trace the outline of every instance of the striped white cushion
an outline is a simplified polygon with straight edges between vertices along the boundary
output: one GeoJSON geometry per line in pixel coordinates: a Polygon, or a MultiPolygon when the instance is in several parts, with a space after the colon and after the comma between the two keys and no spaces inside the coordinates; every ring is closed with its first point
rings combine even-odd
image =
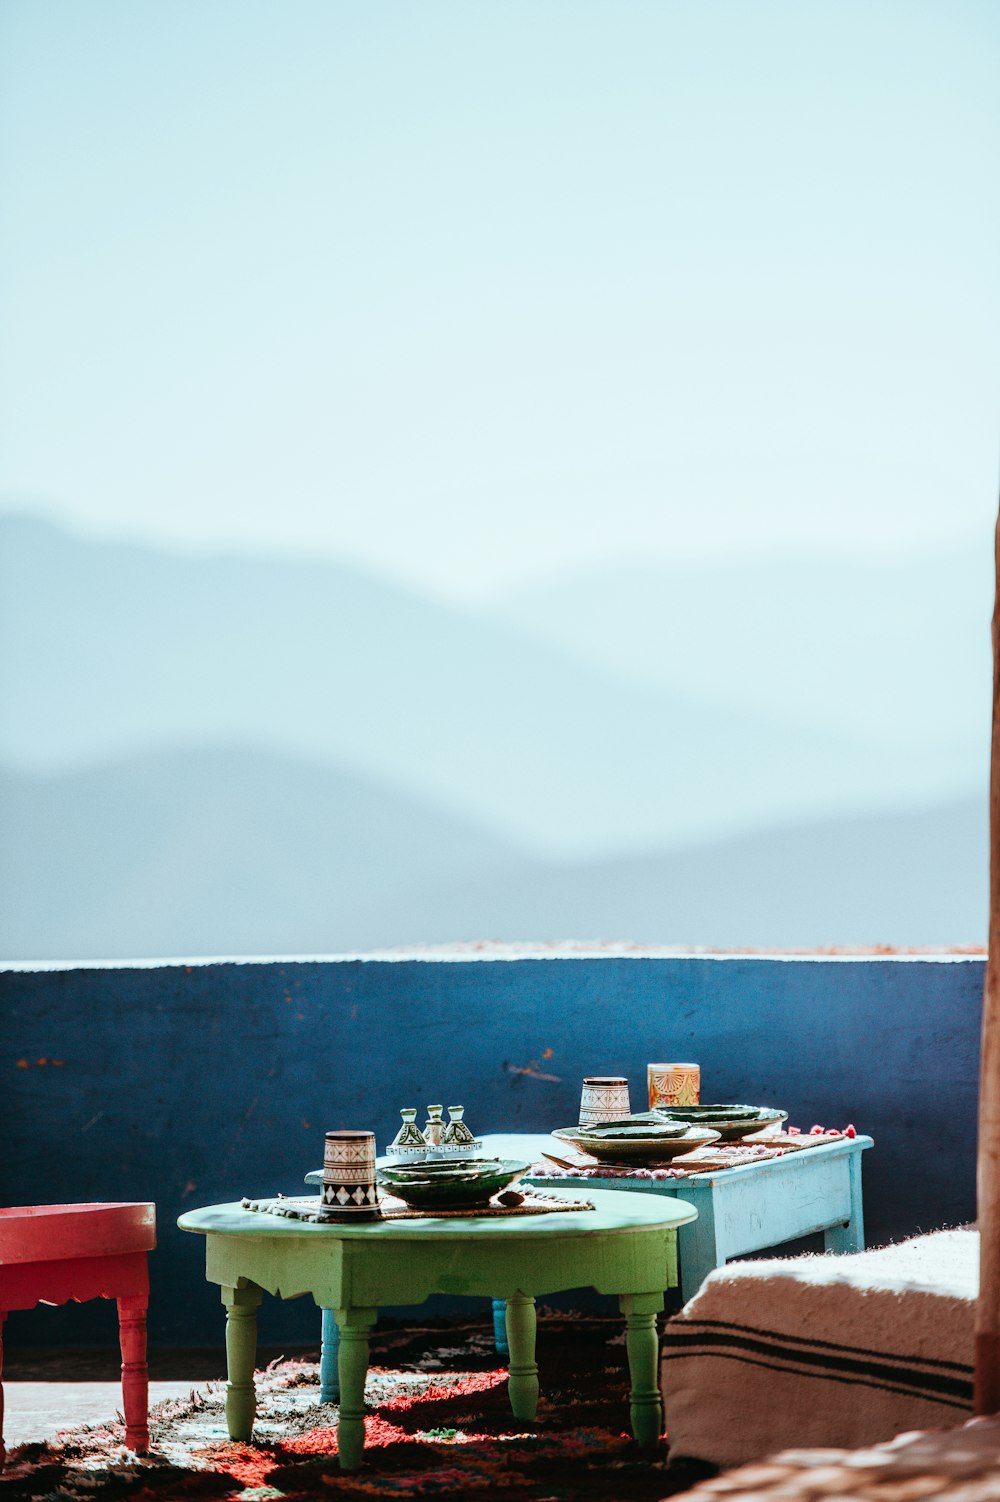
{"type": "Polygon", "coordinates": [[[698,1293],[667,1326],[661,1374],[671,1456],[693,1456],[724,1466],[744,1463],[792,1445],[850,1447],[885,1441],[902,1432],[958,1423],[971,1409],[974,1304],[978,1283],[978,1234],[970,1229],[937,1232],[897,1245],[848,1256],[821,1255],[731,1264],[711,1274],[698,1293]]]}

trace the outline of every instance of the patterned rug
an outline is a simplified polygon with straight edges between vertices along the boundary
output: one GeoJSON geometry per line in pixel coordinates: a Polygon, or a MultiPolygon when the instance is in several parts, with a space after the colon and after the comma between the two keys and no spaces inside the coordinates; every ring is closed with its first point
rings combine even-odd
{"type": "Polygon", "coordinates": [[[706,1470],[668,1471],[665,1448],[650,1456],[637,1451],[628,1428],[628,1383],[621,1321],[544,1312],[539,1319],[537,1348],[542,1394],[536,1421],[527,1427],[511,1417],[506,1378],[485,1325],[388,1331],[374,1335],[366,1399],[368,1404],[366,1466],[354,1475],[342,1475],[337,1467],[336,1408],[318,1403],[318,1365],[302,1360],[282,1360],[258,1375],[258,1414],[253,1444],[229,1442],[224,1421],[224,1383],[215,1383],[152,1411],[150,1456],[139,1458],[125,1450],[121,1424],[69,1430],[52,1443],[27,1445],[11,1451],[1,1485],[3,1498],[50,1502],[113,1502],[126,1498],[165,1502],[172,1498],[257,1502],[306,1499],[474,1498],[478,1502],[568,1502],[572,1499],[605,1498],[620,1502],[651,1502],[690,1487],[706,1470]]]}

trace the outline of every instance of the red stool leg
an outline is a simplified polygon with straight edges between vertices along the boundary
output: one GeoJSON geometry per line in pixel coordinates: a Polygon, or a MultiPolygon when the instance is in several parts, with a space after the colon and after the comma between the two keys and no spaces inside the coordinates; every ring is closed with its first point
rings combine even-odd
{"type": "Polygon", "coordinates": [[[146,1359],[146,1316],[148,1295],[142,1294],[117,1299],[122,1360],[122,1386],[127,1446],[134,1451],[143,1452],[149,1448],[148,1414],[148,1369],[146,1359]]]}
{"type": "Polygon", "coordinates": [[[4,1401],[2,1380],[3,1360],[3,1325],[5,1318],[5,1312],[0,1310],[0,1470],[2,1470],[5,1462],[5,1450],[3,1442],[3,1427],[4,1401]]]}

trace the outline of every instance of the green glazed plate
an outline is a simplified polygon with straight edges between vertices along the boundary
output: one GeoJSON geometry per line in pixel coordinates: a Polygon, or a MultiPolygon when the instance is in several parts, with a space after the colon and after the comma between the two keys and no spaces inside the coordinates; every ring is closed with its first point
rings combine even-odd
{"type": "Polygon", "coordinates": [[[580,1134],[605,1140],[638,1137],[672,1138],[681,1135],[692,1123],[678,1119],[668,1119],[649,1114],[613,1121],[590,1124],[578,1128],[580,1134]]]}
{"type": "Polygon", "coordinates": [[[631,1132],[609,1137],[600,1137],[578,1127],[553,1130],[552,1136],[603,1162],[613,1163],[650,1164],[666,1162],[719,1140],[720,1131],[690,1125],[681,1135],[657,1135],[654,1128],[648,1129],[646,1135],[635,1135],[631,1132]]]}
{"type": "Polygon", "coordinates": [[[676,1122],[687,1121],[695,1125],[704,1125],[718,1132],[724,1141],[735,1141],[760,1132],[766,1127],[787,1120],[788,1112],[772,1108],[722,1104],[707,1104],[695,1106],[668,1108],[659,1108],[662,1115],[676,1122]]]}
{"type": "Polygon", "coordinates": [[[508,1188],[527,1171],[530,1165],[525,1161],[495,1159],[482,1161],[478,1167],[473,1160],[466,1160],[462,1165],[436,1162],[386,1166],[377,1169],[377,1180],[380,1188],[416,1209],[441,1210],[485,1207],[495,1195],[508,1188]]]}
{"type": "Polygon", "coordinates": [[[453,1176],[465,1176],[485,1173],[494,1170],[504,1161],[497,1157],[485,1158],[470,1158],[463,1159],[422,1159],[402,1160],[385,1164],[378,1172],[382,1174],[390,1174],[405,1178],[414,1178],[422,1179],[432,1177],[445,1180],[453,1176]]]}

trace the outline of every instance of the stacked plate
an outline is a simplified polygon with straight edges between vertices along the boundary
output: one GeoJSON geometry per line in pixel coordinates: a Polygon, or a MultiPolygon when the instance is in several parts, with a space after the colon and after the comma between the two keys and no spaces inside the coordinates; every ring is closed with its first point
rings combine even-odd
{"type": "Polygon", "coordinates": [[[416,1162],[387,1164],[377,1169],[378,1187],[415,1209],[452,1210],[486,1207],[493,1197],[508,1188],[529,1169],[527,1162],[494,1158],[471,1158],[456,1161],[429,1160],[416,1162]]]}
{"type": "Polygon", "coordinates": [[[695,1126],[686,1120],[672,1121],[661,1119],[658,1113],[650,1112],[622,1121],[593,1126],[557,1129],[552,1132],[552,1136],[603,1162],[643,1164],[667,1162],[720,1139],[720,1131],[707,1127],[695,1126]]]}
{"type": "Polygon", "coordinates": [[[662,1107],[650,1114],[660,1116],[663,1120],[677,1124],[684,1122],[713,1130],[725,1141],[735,1141],[760,1132],[767,1127],[779,1124],[787,1119],[787,1112],[773,1108],[721,1103],[679,1107],[662,1107]]]}

